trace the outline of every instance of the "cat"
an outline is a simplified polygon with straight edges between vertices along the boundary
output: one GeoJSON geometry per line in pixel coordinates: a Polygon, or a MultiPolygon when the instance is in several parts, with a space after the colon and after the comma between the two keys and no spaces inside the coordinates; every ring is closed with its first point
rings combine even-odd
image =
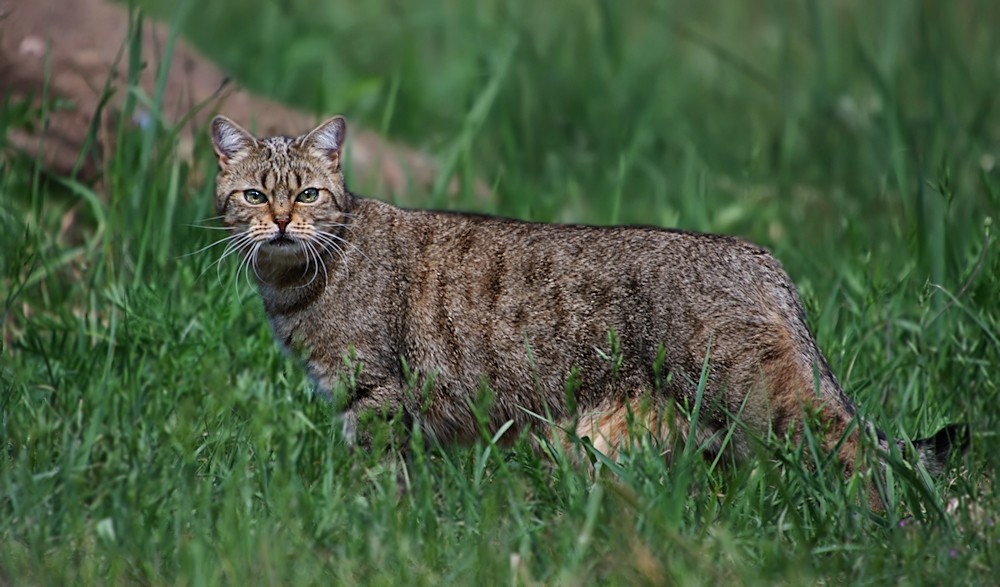
{"type": "MultiPolygon", "coordinates": [[[[229,250],[241,252],[245,270],[253,275],[274,333],[281,346],[304,355],[308,371],[324,394],[349,377],[350,388],[343,415],[345,439],[357,443],[361,414],[398,414],[434,443],[469,443],[482,436],[475,409],[485,390],[490,396],[483,415],[490,435],[509,424],[504,438],[511,439],[549,419],[614,458],[635,428],[661,439],[689,434],[691,411],[702,388],[696,437],[708,456],[724,450],[737,462],[751,456],[753,439],[772,433],[799,439],[807,416],[818,419],[824,450],[835,451],[847,475],[856,469],[863,431],[872,430],[882,451],[887,449],[886,437],[860,421],[810,332],[796,288],[770,251],[739,238],[641,226],[605,227],[535,223],[484,215],[403,209],[352,194],[345,185],[341,164],[346,131],[344,118],[334,117],[303,136],[258,138],[221,115],[210,124],[218,165],[216,205],[230,231],[229,250]]],[[[930,471],[941,471],[952,449],[965,442],[954,425],[914,444],[919,459],[930,471]]]]}

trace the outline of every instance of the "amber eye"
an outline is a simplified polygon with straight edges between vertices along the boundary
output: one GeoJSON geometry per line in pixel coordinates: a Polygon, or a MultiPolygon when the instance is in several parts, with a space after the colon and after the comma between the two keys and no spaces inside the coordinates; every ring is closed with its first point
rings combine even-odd
{"type": "Polygon", "coordinates": [[[261,192],[257,190],[252,189],[244,191],[244,197],[246,201],[252,205],[259,205],[263,204],[267,202],[267,197],[261,192]]]}
{"type": "Polygon", "coordinates": [[[315,188],[308,188],[303,191],[297,196],[296,201],[303,203],[311,203],[315,202],[318,198],[319,194],[319,190],[315,188]]]}

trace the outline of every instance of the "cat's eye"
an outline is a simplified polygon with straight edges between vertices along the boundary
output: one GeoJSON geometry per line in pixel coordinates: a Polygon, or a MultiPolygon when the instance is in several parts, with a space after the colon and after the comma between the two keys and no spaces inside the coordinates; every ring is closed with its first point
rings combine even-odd
{"type": "Polygon", "coordinates": [[[261,192],[257,190],[252,189],[244,191],[244,197],[246,201],[252,205],[258,205],[263,204],[267,202],[267,197],[261,192]]]}
{"type": "Polygon", "coordinates": [[[308,188],[303,191],[297,196],[296,201],[303,203],[313,203],[318,199],[319,195],[319,190],[315,188],[308,188]]]}

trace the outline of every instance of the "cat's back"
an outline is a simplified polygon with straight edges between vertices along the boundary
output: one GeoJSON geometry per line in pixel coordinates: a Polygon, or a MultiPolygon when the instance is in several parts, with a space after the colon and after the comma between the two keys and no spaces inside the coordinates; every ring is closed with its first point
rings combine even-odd
{"type": "Polygon", "coordinates": [[[375,228],[368,232],[370,256],[385,259],[378,265],[392,264],[391,271],[380,270],[379,284],[369,291],[400,291],[400,305],[421,324],[455,332],[455,340],[480,338],[495,333],[518,339],[526,331],[555,333],[564,337],[604,335],[610,327],[632,331],[656,330],[691,322],[719,320],[753,323],[788,319],[799,312],[796,293],[780,264],[764,247],[733,237],[644,226],[602,226],[534,223],[485,215],[401,209],[367,199],[358,205],[357,220],[375,228]]]}
{"type": "Polygon", "coordinates": [[[653,287],[655,282],[667,280],[676,284],[710,290],[737,288],[760,289],[762,282],[783,282],[787,279],[780,264],[766,248],[737,237],[664,228],[646,225],[614,226],[538,223],[487,215],[437,211],[400,209],[374,200],[364,200],[359,206],[359,216],[375,227],[375,239],[406,259],[410,269],[426,274],[449,275],[449,283],[465,274],[487,276],[495,289],[506,277],[518,277],[527,289],[561,280],[593,284],[608,281],[631,281],[634,286],[653,287]]]}

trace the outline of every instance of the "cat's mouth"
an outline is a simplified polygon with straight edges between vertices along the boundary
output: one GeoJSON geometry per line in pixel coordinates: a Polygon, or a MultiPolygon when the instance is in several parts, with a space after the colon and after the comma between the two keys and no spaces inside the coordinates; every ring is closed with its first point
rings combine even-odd
{"type": "Polygon", "coordinates": [[[273,246],[277,246],[281,247],[285,246],[294,245],[295,241],[290,237],[286,234],[284,234],[273,238],[268,241],[269,244],[273,246]]]}

